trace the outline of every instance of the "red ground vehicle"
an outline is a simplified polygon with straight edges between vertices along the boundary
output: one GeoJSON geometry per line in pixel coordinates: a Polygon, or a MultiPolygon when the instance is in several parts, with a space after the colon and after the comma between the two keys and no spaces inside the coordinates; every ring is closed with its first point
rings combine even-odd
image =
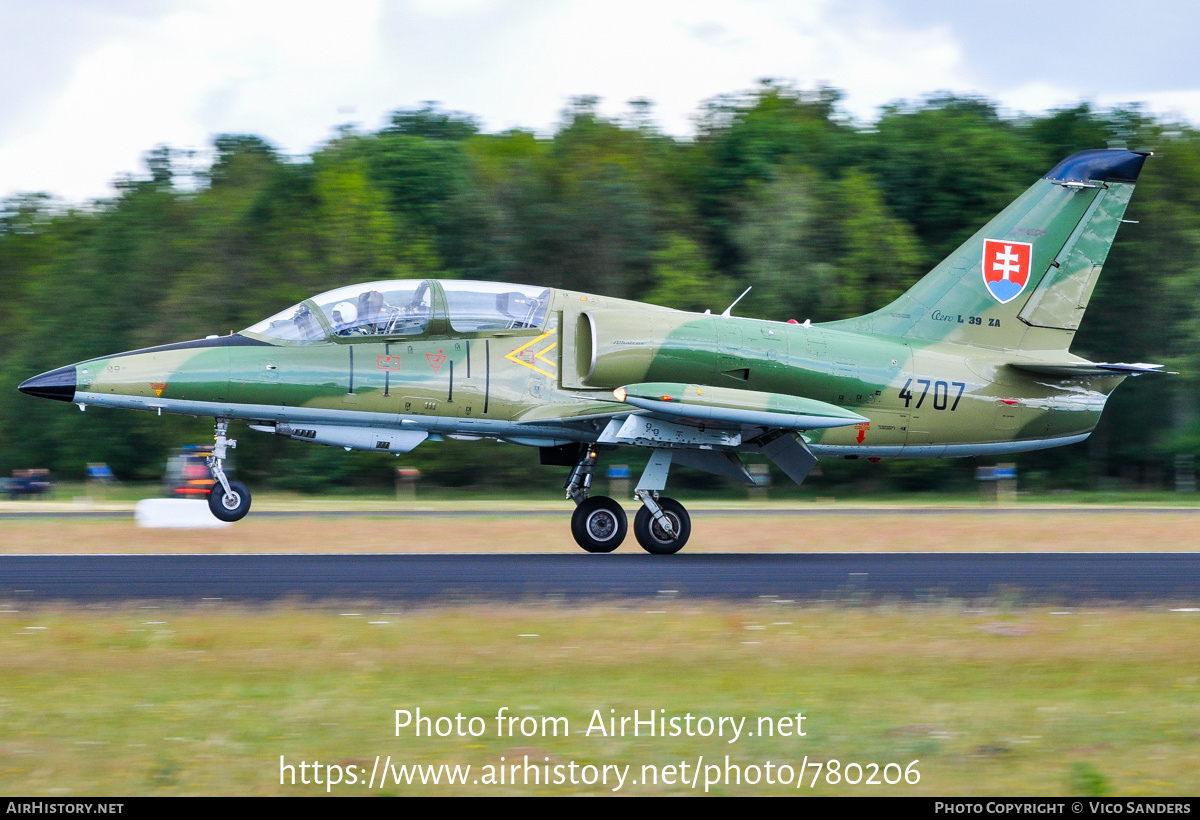
{"type": "Polygon", "coordinates": [[[187,445],[178,449],[169,459],[163,481],[164,493],[173,497],[190,498],[206,498],[215,482],[206,460],[213,450],[212,445],[187,445]]]}

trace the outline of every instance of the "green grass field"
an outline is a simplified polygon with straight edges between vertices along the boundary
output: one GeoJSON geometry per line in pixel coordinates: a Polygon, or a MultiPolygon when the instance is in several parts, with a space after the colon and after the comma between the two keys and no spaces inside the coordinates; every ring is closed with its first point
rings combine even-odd
{"type": "MultiPolygon", "coordinates": [[[[186,609],[125,606],[27,608],[0,595],[0,792],[32,795],[245,794],[325,793],[326,785],[280,785],[280,762],[333,764],[359,781],[330,787],[333,794],[610,793],[613,784],[464,784],[363,786],[378,757],[395,765],[471,765],[470,781],[487,776],[484,766],[529,761],[544,766],[630,766],[621,794],[703,792],[709,764],[756,766],[763,783],[714,784],[714,793],[793,793],[796,787],[765,783],[765,764],[806,767],[802,793],[973,795],[1195,795],[1200,787],[1200,613],[1156,608],[1020,609],[1013,604],[975,610],[956,600],[921,606],[718,605],[671,598],[583,608],[531,600],[526,606],[458,605],[416,609],[363,603],[334,610],[299,607],[238,608],[225,604],[186,609]],[[749,732],[761,717],[806,716],[803,738],[606,737],[583,735],[592,714],[628,716],[664,708],[668,716],[746,717],[749,732]],[[481,737],[395,737],[394,711],[418,707],[426,714],[485,718],[481,737]],[[502,706],[516,717],[566,717],[571,736],[497,737],[495,715],[502,706]],[[895,777],[911,764],[920,782],[874,785],[827,782],[832,760],[895,777]],[[704,773],[694,789],[681,783],[703,755],[704,773]],[[684,763],[673,784],[662,783],[663,767],[684,763]],[[642,765],[658,767],[659,784],[644,783],[642,765]]],[[[355,518],[254,518],[220,531],[141,530],[129,519],[0,519],[0,552],[487,551],[576,552],[559,505],[521,503],[546,515],[508,516],[510,499],[471,500],[481,518],[403,518],[372,515],[394,502],[366,499],[355,518]]],[[[923,510],[918,517],[880,507],[809,504],[820,516],[697,516],[689,551],[970,550],[1191,550],[1200,540],[1200,517],[1193,513],[1119,511],[981,515],[923,510]]],[[[461,509],[459,502],[421,501],[425,508],[461,509]]],[[[278,509],[308,502],[274,497],[278,509]]]]}
{"type": "MultiPolygon", "coordinates": [[[[686,793],[688,785],[644,785],[641,767],[695,762],[799,766],[808,757],[804,793],[979,795],[1193,795],[1200,791],[1200,613],[1159,609],[971,610],[955,602],[919,607],[841,608],[776,604],[723,606],[668,599],[583,609],[544,605],[394,609],[376,605],[334,610],[294,608],[3,608],[0,617],[0,791],[6,794],[75,795],[324,793],[326,786],[280,786],[280,760],[362,767],[364,781],[378,754],[400,764],[471,764],[474,779],[501,759],[556,765],[630,765],[623,793],[686,793]],[[752,732],[759,718],[804,715],[805,737],[615,738],[583,735],[594,709],[606,716],[665,708],[667,716],[745,716],[752,732]],[[394,710],[420,707],[425,715],[480,716],[488,727],[482,737],[395,737],[394,710]],[[807,781],[831,762],[912,766],[921,775],[917,785],[830,785],[825,767],[815,789],[807,781]],[[495,715],[502,706],[513,716],[566,716],[571,736],[496,737],[495,715]]],[[[391,785],[375,794],[608,793],[614,784],[527,786],[391,785]]],[[[711,787],[715,793],[792,793],[792,787],[742,784],[711,787]]],[[[331,787],[334,794],[369,794],[359,782],[331,787]]]]}

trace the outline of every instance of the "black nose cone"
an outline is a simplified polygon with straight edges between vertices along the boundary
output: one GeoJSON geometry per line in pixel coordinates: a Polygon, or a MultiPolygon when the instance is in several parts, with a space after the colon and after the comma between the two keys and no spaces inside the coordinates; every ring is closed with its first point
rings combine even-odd
{"type": "Polygon", "coordinates": [[[76,390],[76,367],[71,365],[47,372],[27,380],[18,386],[18,390],[26,394],[39,397],[69,402],[73,400],[76,390]]]}

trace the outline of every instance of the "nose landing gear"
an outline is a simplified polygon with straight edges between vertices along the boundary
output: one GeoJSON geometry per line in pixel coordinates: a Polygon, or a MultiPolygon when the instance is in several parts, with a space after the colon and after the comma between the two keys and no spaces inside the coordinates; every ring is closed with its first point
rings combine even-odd
{"type": "Polygon", "coordinates": [[[208,504],[213,515],[220,520],[230,522],[238,521],[248,513],[251,502],[250,492],[241,482],[228,479],[223,469],[223,463],[227,455],[227,449],[236,448],[236,441],[227,439],[228,419],[216,418],[215,441],[212,455],[205,459],[216,482],[208,494],[208,504]]]}

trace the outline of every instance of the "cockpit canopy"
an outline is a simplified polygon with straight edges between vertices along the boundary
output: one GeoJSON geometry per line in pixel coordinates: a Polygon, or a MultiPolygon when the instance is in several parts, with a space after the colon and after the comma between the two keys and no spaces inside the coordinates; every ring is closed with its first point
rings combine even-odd
{"type": "Polygon", "coordinates": [[[540,328],[544,322],[551,293],[550,289],[502,283],[464,280],[391,280],[352,285],[318,295],[247,328],[244,332],[283,341],[312,342],[336,339],[358,340],[362,337],[386,338],[419,336],[426,333],[434,321],[445,318],[454,332],[469,333],[540,328]]]}

